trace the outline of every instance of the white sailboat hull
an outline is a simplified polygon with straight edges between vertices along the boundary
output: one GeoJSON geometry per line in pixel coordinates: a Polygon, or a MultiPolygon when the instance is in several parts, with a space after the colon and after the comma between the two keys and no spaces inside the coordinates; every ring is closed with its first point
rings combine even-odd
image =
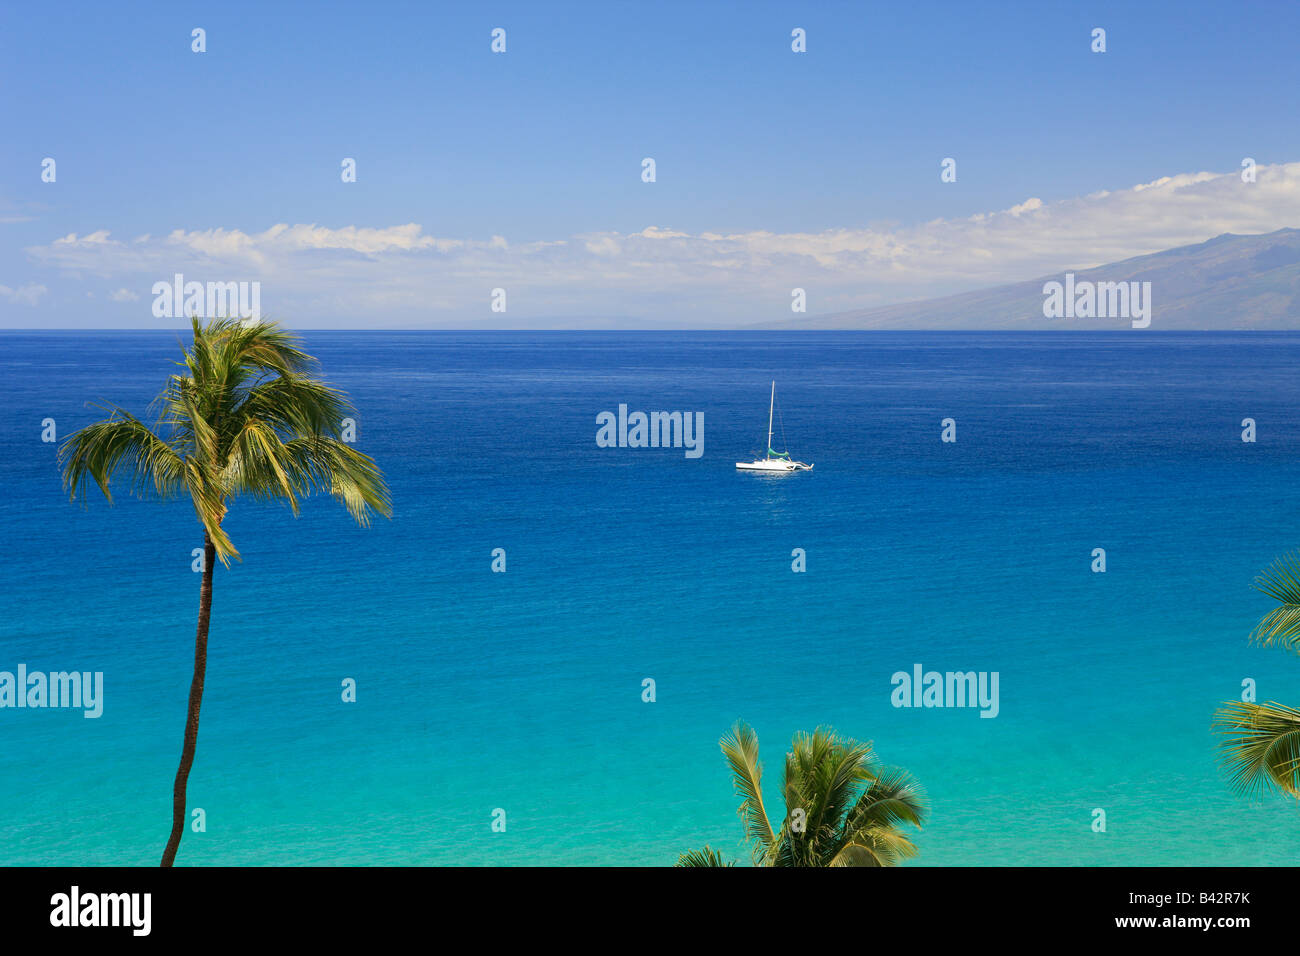
{"type": "Polygon", "coordinates": [[[739,470],[775,473],[787,473],[802,470],[811,470],[814,465],[800,462],[777,459],[768,459],[766,460],[757,460],[750,462],[737,462],[735,467],[739,470]]]}

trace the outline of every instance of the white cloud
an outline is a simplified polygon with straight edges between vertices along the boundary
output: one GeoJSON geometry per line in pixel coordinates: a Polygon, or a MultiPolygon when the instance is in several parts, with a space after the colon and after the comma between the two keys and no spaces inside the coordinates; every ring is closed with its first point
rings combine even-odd
{"type": "Polygon", "coordinates": [[[655,224],[630,234],[611,231],[527,243],[432,236],[416,222],[382,228],[279,224],[258,233],[220,227],[119,240],[104,229],[27,249],[31,260],[73,276],[92,275],[130,281],[138,289],[182,272],[189,281],[261,280],[264,313],[293,323],[332,322],[359,327],[407,322],[466,324],[489,316],[490,289],[507,288],[511,314],[520,317],[565,315],[671,317],[699,323],[750,322],[787,315],[791,288],[805,287],[814,313],[934,296],[1100,264],[1204,240],[1225,232],[1259,233],[1300,224],[1300,163],[1257,168],[1257,183],[1242,183],[1239,173],[1192,173],[1057,201],[1032,196],[1008,209],[899,227],[827,229],[819,232],[690,233],[655,224]]]}
{"type": "Polygon", "coordinates": [[[15,289],[4,285],[0,285],[0,298],[14,302],[35,306],[39,299],[48,292],[47,286],[36,284],[26,284],[15,289]]]}
{"type": "Polygon", "coordinates": [[[111,301],[120,302],[130,302],[137,301],[141,298],[139,294],[126,288],[120,288],[108,294],[111,301]]]}

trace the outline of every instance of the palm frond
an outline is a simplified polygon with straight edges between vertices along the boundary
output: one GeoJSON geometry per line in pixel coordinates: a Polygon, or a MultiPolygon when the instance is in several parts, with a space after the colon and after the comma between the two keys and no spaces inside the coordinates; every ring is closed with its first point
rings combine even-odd
{"type": "Polygon", "coordinates": [[[674,866],[679,867],[732,867],[735,863],[725,861],[718,852],[714,851],[706,844],[701,850],[694,850],[681,854],[674,866]]]}
{"type": "Polygon", "coordinates": [[[732,771],[735,790],[743,798],[738,812],[743,822],[747,836],[755,845],[753,852],[756,863],[762,862],[774,844],[776,836],[765,808],[761,787],[762,769],[758,759],[758,739],[752,728],[739,721],[720,741],[720,746],[732,771]]]}
{"type": "Polygon", "coordinates": [[[1300,710],[1273,702],[1262,703],[1226,702],[1215,713],[1214,730],[1223,736],[1218,747],[1222,766],[1228,774],[1235,790],[1251,796],[1275,788],[1292,796],[1300,796],[1300,710]]]}
{"type": "Polygon", "coordinates": [[[236,420],[252,419],[264,422],[279,431],[300,436],[315,436],[340,437],[343,419],[352,410],[341,392],[319,381],[296,375],[282,375],[253,385],[242,395],[233,415],[236,420]]]}
{"type": "Polygon", "coordinates": [[[916,855],[918,850],[903,828],[907,826],[921,827],[927,811],[924,790],[911,774],[899,768],[881,768],[846,816],[839,843],[829,857],[829,866],[891,866],[916,855]]]}
{"type": "Polygon", "coordinates": [[[819,729],[817,733],[824,735],[828,743],[818,769],[818,797],[815,816],[811,822],[810,831],[816,835],[816,853],[819,860],[823,859],[826,846],[837,844],[846,815],[854,804],[872,752],[871,744],[840,737],[829,730],[819,729]]]}
{"type": "Polygon", "coordinates": [[[247,494],[263,500],[284,499],[295,516],[299,513],[298,497],[310,488],[310,478],[290,454],[274,429],[264,422],[256,419],[245,420],[225,456],[225,465],[222,471],[222,483],[231,494],[247,494]]]}
{"type": "Polygon", "coordinates": [[[766,858],[768,865],[782,867],[809,865],[810,841],[806,827],[808,809],[815,801],[801,770],[801,764],[796,754],[797,746],[785,754],[782,784],[782,794],[787,813],[766,858]],[[802,811],[804,818],[804,828],[802,832],[794,827],[795,814],[802,811]]]}
{"type": "Polygon", "coordinates": [[[61,446],[59,456],[63,469],[64,486],[74,501],[83,492],[87,478],[92,479],[108,501],[112,503],[111,482],[115,474],[127,472],[129,492],[139,495],[152,493],[163,499],[175,496],[182,487],[184,466],[175,449],[156,435],[144,424],[122,409],[113,408],[108,419],[87,426],[71,434],[61,446]]]}
{"type": "Polygon", "coordinates": [[[825,865],[832,867],[894,867],[904,860],[915,857],[919,851],[909,838],[901,832],[885,829],[870,829],[856,832],[825,865]]]}
{"type": "Polygon", "coordinates": [[[847,842],[827,865],[831,867],[881,867],[891,865],[891,861],[886,854],[879,853],[873,840],[869,842],[847,842]]]}
{"type": "Polygon", "coordinates": [[[242,370],[249,372],[269,372],[284,376],[291,376],[305,372],[316,364],[314,359],[299,348],[299,340],[297,336],[273,322],[229,319],[218,324],[222,347],[222,367],[231,372],[242,370]]]}
{"type": "Polygon", "coordinates": [[[198,518],[213,543],[217,556],[228,567],[230,558],[239,559],[240,555],[221,526],[226,513],[226,489],[220,482],[214,481],[211,471],[193,457],[185,458],[186,486],[198,518]]]}
{"type": "Polygon", "coordinates": [[[900,768],[882,768],[870,785],[862,794],[849,815],[847,823],[850,828],[872,827],[894,829],[907,825],[921,827],[927,813],[927,801],[924,789],[911,773],[900,768]]]}
{"type": "Polygon", "coordinates": [[[1263,646],[1276,646],[1300,655],[1300,553],[1293,552],[1279,558],[1266,570],[1256,577],[1254,584],[1256,589],[1269,595],[1279,602],[1279,606],[1270,611],[1260,622],[1251,634],[1251,640],[1263,646]]]}
{"type": "Polygon", "coordinates": [[[310,437],[290,440],[284,443],[285,457],[304,482],[304,490],[315,489],[329,492],[344,506],[359,525],[368,526],[372,512],[390,518],[392,513],[390,494],[381,472],[373,460],[346,443],[330,437],[310,437]]]}

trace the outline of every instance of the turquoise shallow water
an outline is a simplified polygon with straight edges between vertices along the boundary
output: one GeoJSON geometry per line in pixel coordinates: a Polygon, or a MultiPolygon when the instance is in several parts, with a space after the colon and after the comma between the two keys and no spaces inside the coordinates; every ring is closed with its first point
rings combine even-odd
{"type": "MultiPolygon", "coordinates": [[[[207,811],[207,833],[187,833],[178,862],[190,864],[664,864],[703,842],[742,857],[734,797],[716,740],[739,717],[757,728],[773,784],[791,733],[821,724],[873,741],[884,760],[910,768],[929,789],[933,820],[919,837],[920,864],[1287,864],[1300,857],[1300,820],[1294,803],[1233,797],[1214,763],[1210,713],[1253,677],[1261,698],[1300,703],[1300,660],[1246,646],[1249,629],[1270,604],[1249,582],[1277,554],[1300,545],[1296,450],[1300,445],[1300,336],[1287,334],[575,333],[308,333],[308,347],[359,405],[359,443],[389,474],[397,517],[360,531],[330,501],[311,501],[299,519],[267,505],[239,504],[226,523],[245,561],[217,574],[208,679],[190,803],[207,811]],[[598,449],[594,416],[618,408],[703,411],[706,452],[696,461],[673,449],[598,449]],[[913,667],[1000,673],[1000,713],[891,707],[891,674],[913,667]],[[777,481],[736,474],[733,462],[761,448],[770,379],[776,378],[788,446],[816,470],[777,481]],[[939,421],[957,419],[958,443],[941,444],[939,421]],[[1107,574],[1089,572],[1092,548],[1108,550],[1107,574]],[[1243,417],[1259,421],[1258,443],[1239,440],[1243,417]],[[491,551],[506,548],[508,573],[490,574],[491,551]],[[340,702],[342,678],[357,679],[358,703],[340,702]],[[794,547],[807,551],[807,573],[790,572],[794,547]],[[1107,833],[1091,832],[1092,809],[1106,809],[1107,833]],[[642,678],[657,681],[657,702],[641,702],[642,678]],[[506,833],[490,829],[496,807],[507,810],[506,833]]],[[[104,671],[105,715],[94,721],[64,710],[0,710],[0,864],[155,864],[166,835],[191,662],[198,579],[189,566],[199,535],[187,505],[66,503],[40,421],[54,417],[61,437],[95,417],[86,401],[115,401],[142,412],[177,354],[173,333],[3,333],[0,347],[0,669],[104,671]]]]}

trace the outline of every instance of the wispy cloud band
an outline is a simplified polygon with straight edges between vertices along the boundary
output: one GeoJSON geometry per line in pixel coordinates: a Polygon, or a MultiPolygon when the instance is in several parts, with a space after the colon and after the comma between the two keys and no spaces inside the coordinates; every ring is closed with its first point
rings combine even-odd
{"type": "Polygon", "coordinates": [[[200,281],[261,280],[265,312],[295,322],[365,326],[420,323],[462,325],[507,318],[489,311],[492,289],[507,290],[507,314],[525,318],[549,316],[622,316],[706,325],[756,321],[788,315],[792,288],[806,289],[809,312],[827,312],[939,295],[1109,262],[1207,239],[1224,232],[1259,233],[1300,224],[1300,163],[1258,167],[1256,182],[1243,182],[1239,172],[1181,174],[1127,188],[1050,202],[1034,197],[1005,210],[897,227],[836,228],[814,233],[691,233],[654,225],[634,233],[604,232],[531,242],[432,236],[415,222],[384,227],[277,224],[261,232],[215,228],[117,240],[108,230],[69,235],[27,250],[32,261],[74,280],[108,279],[141,296],[137,309],[147,305],[151,284],[179,273],[200,281]]]}

